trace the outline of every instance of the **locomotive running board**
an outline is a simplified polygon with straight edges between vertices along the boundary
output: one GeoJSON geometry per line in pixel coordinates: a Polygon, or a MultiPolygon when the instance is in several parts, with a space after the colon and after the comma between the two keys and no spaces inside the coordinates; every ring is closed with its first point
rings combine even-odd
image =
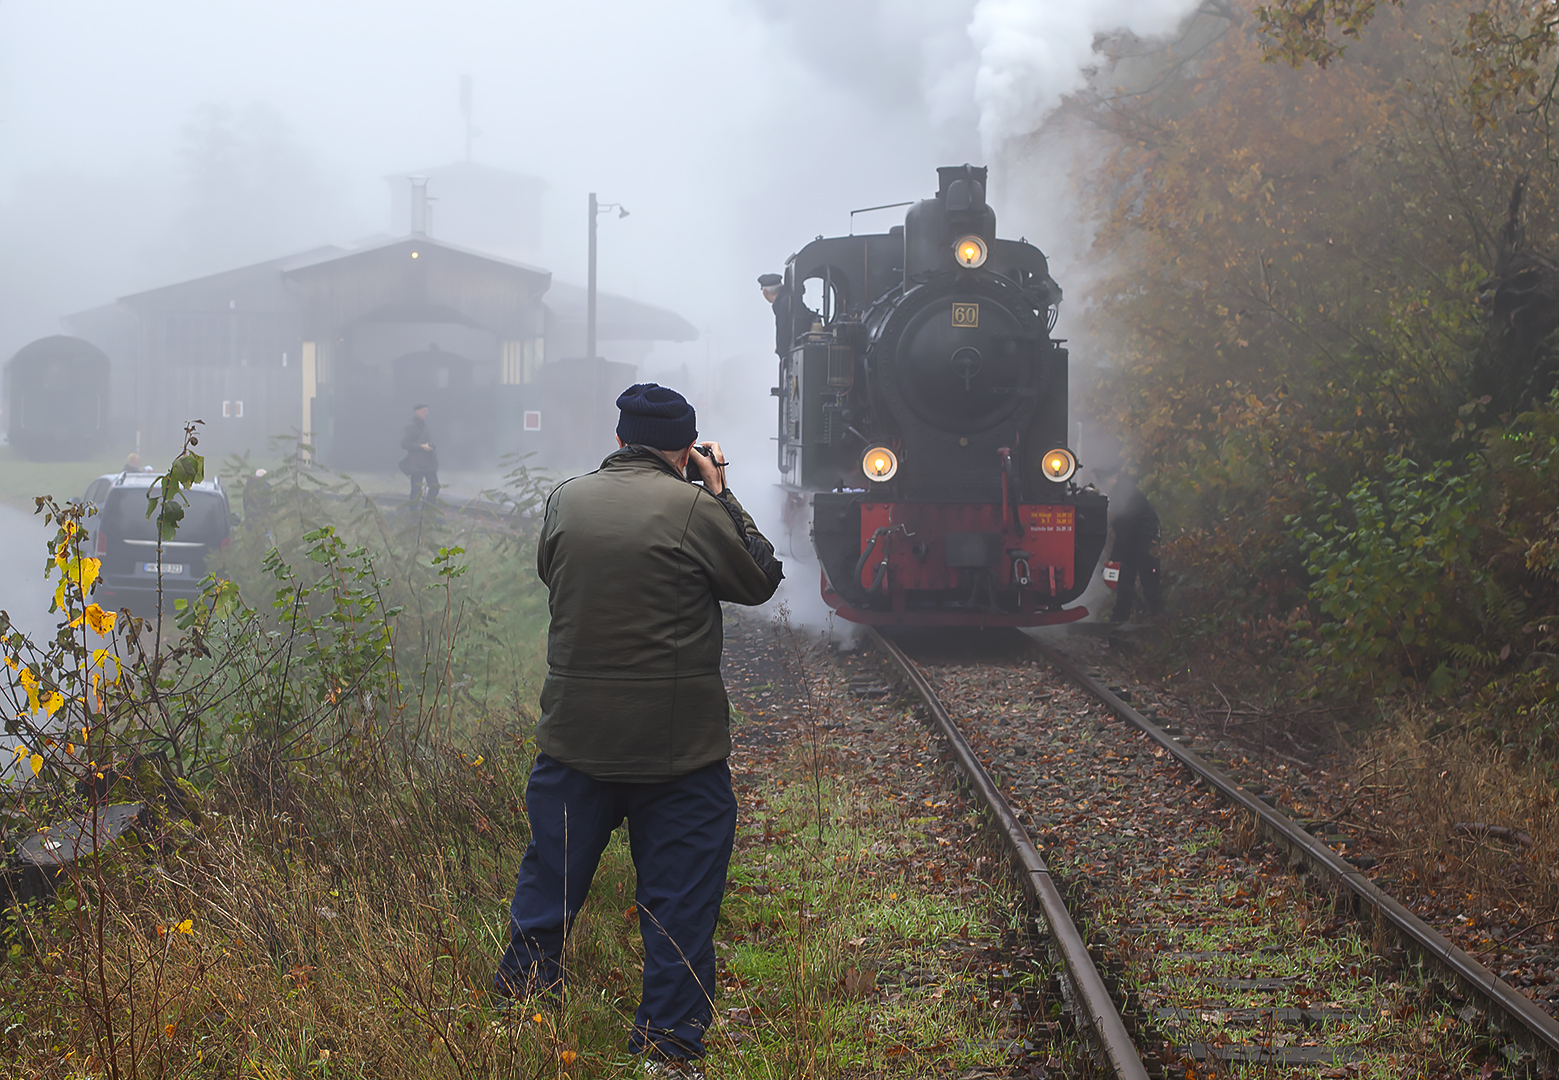
{"type": "Polygon", "coordinates": [[[1091,614],[1085,605],[1064,609],[1037,609],[1030,612],[1010,613],[969,611],[868,611],[850,607],[828,582],[827,576],[824,572],[821,577],[821,596],[830,608],[847,621],[874,626],[932,627],[1032,627],[1065,624],[1080,620],[1091,614]]]}

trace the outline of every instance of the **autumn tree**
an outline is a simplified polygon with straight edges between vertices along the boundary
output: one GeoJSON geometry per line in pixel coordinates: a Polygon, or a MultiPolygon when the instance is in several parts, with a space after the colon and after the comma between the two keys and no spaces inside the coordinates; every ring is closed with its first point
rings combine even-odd
{"type": "MultiPolygon", "coordinates": [[[[1387,476],[1391,467],[1426,476],[1431,462],[1464,454],[1491,420],[1473,387],[1488,324],[1478,296],[1495,267],[1510,193],[1521,176],[1546,173],[1548,141],[1540,100],[1547,54],[1516,34],[1513,11],[1467,0],[1420,0],[1411,5],[1345,0],[1288,0],[1266,5],[1232,3],[1200,16],[1168,47],[1119,40],[1087,93],[1071,102],[1061,122],[1084,127],[1100,149],[1081,188],[1093,195],[1100,277],[1090,293],[1083,350],[1093,353],[1092,410],[1119,429],[1175,537],[1170,553],[1192,621],[1229,642],[1268,641],[1275,653],[1294,659],[1293,642],[1314,642],[1314,556],[1303,545],[1322,515],[1345,506],[1360,477],[1387,476]],[[1496,79],[1487,56],[1468,53],[1477,33],[1501,34],[1509,61],[1496,79]]],[[[1527,190],[1526,228],[1551,236],[1555,210],[1551,185],[1534,183],[1527,190]]],[[[1439,627],[1448,638],[1473,631],[1480,616],[1469,601],[1439,627]]],[[[1402,480],[1419,501],[1453,497],[1449,489],[1421,490],[1402,480]]]]}

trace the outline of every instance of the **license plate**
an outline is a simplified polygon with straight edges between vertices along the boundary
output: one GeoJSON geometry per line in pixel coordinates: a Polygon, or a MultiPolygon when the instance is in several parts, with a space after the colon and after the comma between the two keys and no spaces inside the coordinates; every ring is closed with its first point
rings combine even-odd
{"type": "MultiPolygon", "coordinates": [[[[184,564],[165,563],[161,565],[163,574],[182,574],[185,569],[184,564]]],[[[155,574],[158,570],[158,564],[153,562],[143,563],[143,568],[145,572],[155,574]]]]}

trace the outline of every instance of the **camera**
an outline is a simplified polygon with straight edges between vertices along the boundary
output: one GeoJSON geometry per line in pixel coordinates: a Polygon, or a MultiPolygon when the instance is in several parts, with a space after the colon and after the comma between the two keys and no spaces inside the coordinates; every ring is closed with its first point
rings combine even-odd
{"type": "MultiPolygon", "coordinates": [[[[703,478],[692,458],[690,457],[686,466],[686,479],[690,482],[701,482],[703,478]]],[[[712,458],[712,453],[707,447],[694,443],[691,450],[707,458],[712,458]]]]}

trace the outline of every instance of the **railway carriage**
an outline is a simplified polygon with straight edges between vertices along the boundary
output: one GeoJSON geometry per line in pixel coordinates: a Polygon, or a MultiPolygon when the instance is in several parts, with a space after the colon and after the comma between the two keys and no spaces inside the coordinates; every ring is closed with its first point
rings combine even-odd
{"type": "Polygon", "coordinates": [[[781,348],[778,399],[778,461],[783,485],[799,499],[811,498],[813,543],[821,564],[823,597],[844,619],[869,624],[1027,626],[1073,621],[1087,614],[1085,607],[1065,607],[1085,589],[1105,540],[1107,503],[1104,495],[1076,483],[1078,461],[1068,445],[1068,353],[1052,334],[1062,294],[1041,251],[1025,241],[997,238],[994,213],[985,200],[987,169],[965,165],[940,168],[938,194],[911,206],[902,224],[884,234],[818,238],[790,258],[776,305],[781,348]]]}
{"type": "Polygon", "coordinates": [[[111,414],[108,357],[91,343],[75,337],[56,335],[34,341],[19,351],[5,368],[5,393],[8,416],[7,436],[12,451],[27,459],[37,461],[85,461],[101,451],[106,443],[111,414]]]}

